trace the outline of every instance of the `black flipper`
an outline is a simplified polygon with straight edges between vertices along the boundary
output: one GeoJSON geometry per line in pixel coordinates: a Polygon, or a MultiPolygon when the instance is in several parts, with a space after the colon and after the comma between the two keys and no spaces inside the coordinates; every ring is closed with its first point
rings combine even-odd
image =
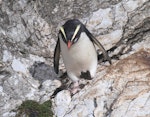
{"type": "Polygon", "coordinates": [[[57,42],[54,53],[54,69],[57,75],[59,72],[59,65],[60,51],[60,42],[59,37],[57,41],[57,42]]]}
{"type": "Polygon", "coordinates": [[[99,47],[103,54],[106,60],[108,60],[111,65],[111,61],[110,57],[109,57],[107,52],[102,45],[90,32],[85,28],[86,33],[93,43],[97,45],[99,47]]]}

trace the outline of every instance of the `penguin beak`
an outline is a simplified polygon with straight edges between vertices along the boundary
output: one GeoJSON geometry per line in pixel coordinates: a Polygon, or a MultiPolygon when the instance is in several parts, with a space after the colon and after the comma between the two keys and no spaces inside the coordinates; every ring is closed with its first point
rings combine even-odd
{"type": "Polygon", "coordinates": [[[69,40],[67,44],[68,49],[70,49],[70,48],[72,44],[73,43],[69,40]]]}

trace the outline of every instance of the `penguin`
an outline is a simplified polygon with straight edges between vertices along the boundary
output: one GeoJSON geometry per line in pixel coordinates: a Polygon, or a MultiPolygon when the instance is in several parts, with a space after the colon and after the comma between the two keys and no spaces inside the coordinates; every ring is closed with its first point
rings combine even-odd
{"type": "Polygon", "coordinates": [[[106,60],[108,60],[110,64],[111,62],[111,60],[106,51],[102,45],[89,31],[83,23],[82,23],[77,19],[71,19],[67,21],[61,26],[58,34],[58,38],[56,46],[54,52],[54,70],[58,75],[59,71],[59,63],[60,53],[61,53],[63,61],[64,64],[67,72],[68,77],[73,81],[72,93],[74,94],[81,89],[79,87],[79,82],[80,78],[84,77],[85,75],[85,79],[93,79],[96,73],[98,62],[98,56],[96,48],[96,46],[101,50],[106,60]]]}

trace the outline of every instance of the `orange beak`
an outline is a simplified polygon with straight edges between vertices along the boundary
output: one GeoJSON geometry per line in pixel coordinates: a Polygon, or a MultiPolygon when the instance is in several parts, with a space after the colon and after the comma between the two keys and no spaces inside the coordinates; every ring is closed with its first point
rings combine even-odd
{"type": "Polygon", "coordinates": [[[70,48],[72,44],[73,43],[69,40],[67,44],[68,49],[70,49],[70,48]]]}

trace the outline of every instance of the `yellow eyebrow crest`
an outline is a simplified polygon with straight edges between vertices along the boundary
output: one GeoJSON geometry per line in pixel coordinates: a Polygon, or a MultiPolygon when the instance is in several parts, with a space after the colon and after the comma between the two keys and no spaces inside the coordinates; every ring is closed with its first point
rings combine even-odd
{"type": "Polygon", "coordinates": [[[63,27],[60,27],[60,31],[61,31],[65,38],[66,40],[66,35],[63,27]]]}
{"type": "Polygon", "coordinates": [[[81,26],[82,25],[78,25],[76,28],[71,40],[73,40],[77,34],[81,26]]]}

